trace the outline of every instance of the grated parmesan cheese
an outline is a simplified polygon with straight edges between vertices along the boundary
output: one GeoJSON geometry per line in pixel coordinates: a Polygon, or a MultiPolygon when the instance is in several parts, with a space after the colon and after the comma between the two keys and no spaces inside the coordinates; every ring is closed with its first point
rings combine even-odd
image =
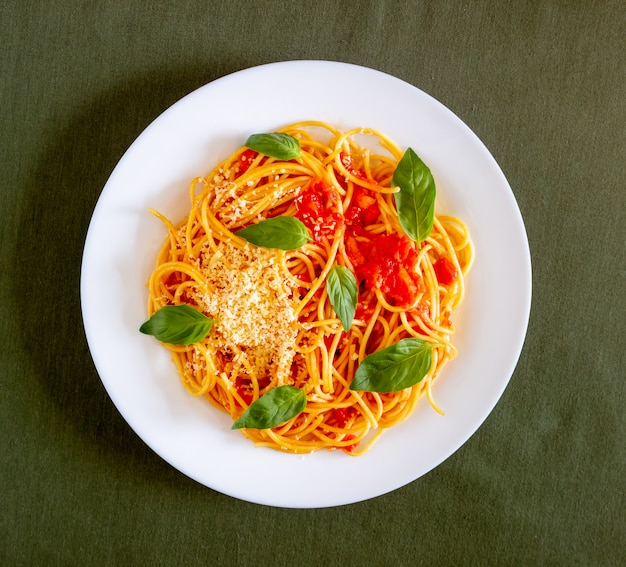
{"type": "Polygon", "coordinates": [[[295,352],[294,347],[298,331],[298,319],[294,311],[293,291],[289,286],[284,265],[279,260],[280,251],[247,245],[242,249],[222,241],[216,254],[204,249],[199,260],[199,266],[212,290],[211,294],[202,294],[196,300],[215,322],[209,337],[210,347],[215,351],[230,351],[237,353],[234,362],[260,378],[264,376],[276,377],[280,385],[286,383],[289,378],[291,365],[295,352]]]}

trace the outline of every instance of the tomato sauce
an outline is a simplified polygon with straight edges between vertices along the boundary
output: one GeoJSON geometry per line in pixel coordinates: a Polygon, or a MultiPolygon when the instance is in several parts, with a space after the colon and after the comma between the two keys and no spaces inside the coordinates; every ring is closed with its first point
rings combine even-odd
{"type": "Polygon", "coordinates": [[[320,179],[313,179],[308,188],[294,199],[296,210],[295,216],[308,228],[316,242],[320,242],[325,237],[333,235],[343,226],[344,220],[341,210],[341,205],[339,196],[333,188],[320,179]]]}
{"type": "MultiPolygon", "coordinates": [[[[354,407],[340,408],[335,408],[331,410],[331,416],[330,423],[338,427],[342,428],[346,427],[350,420],[351,420],[357,415],[357,411],[354,407]]],[[[346,446],[341,446],[335,447],[341,449],[349,453],[353,452],[358,447],[358,443],[354,443],[346,446]]],[[[355,439],[354,435],[349,434],[344,437],[343,440],[348,441],[355,439]]]]}
{"type": "Polygon", "coordinates": [[[258,156],[258,152],[251,149],[247,149],[238,156],[238,174],[241,175],[246,172],[254,160],[258,156]]]}
{"type": "Polygon", "coordinates": [[[436,261],[433,266],[438,282],[443,285],[448,285],[452,284],[458,275],[456,268],[452,262],[445,258],[441,258],[436,261]]]}
{"type": "Polygon", "coordinates": [[[418,255],[411,240],[404,235],[390,234],[375,235],[368,239],[357,238],[353,235],[346,235],[346,251],[356,271],[357,280],[364,282],[365,287],[369,289],[377,288],[390,298],[392,303],[399,307],[407,307],[415,302],[418,295],[424,291],[424,285],[417,271],[418,255]]]}
{"type": "Polygon", "coordinates": [[[355,416],[357,412],[354,407],[339,407],[331,410],[331,419],[337,427],[345,427],[350,420],[355,416]]]}
{"type": "Polygon", "coordinates": [[[365,188],[359,187],[355,187],[350,205],[345,213],[346,223],[352,227],[353,231],[358,231],[358,229],[372,224],[380,217],[380,210],[374,192],[365,188]]]}

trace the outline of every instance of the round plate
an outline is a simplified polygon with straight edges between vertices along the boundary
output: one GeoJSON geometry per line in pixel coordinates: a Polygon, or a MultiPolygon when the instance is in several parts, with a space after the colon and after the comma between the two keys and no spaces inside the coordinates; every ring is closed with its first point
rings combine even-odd
{"type": "Polygon", "coordinates": [[[524,341],[530,309],[531,287],[530,253],[523,222],[511,189],[493,157],[472,131],[446,107],[410,84],[379,71],[343,63],[318,61],[291,61],[255,67],[226,76],[192,92],[163,113],[134,142],[113,171],[97,203],[86,238],[81,275],[81,300],[86,335],[97,370],[111,399],[135,432],[162,458],[197,482],[242,500],[282,507],[324,507],[348,504],[382,495],[419,478],[451,455],[477,430],[499,399],[515,368],[524,341]],[[231,428],[231,418],[211,406],[205,399],[191,397],[184,389],[166,350],[156,340],[137,331],[147,317],[147,282],[167,229],[147,211],[151,206],[178,223],[189,210],[188,186],[192,178],[205,174],[244,143],[249,134],[272,131],[285,124],[308,119],[323,120],[339,128],[372,127],[388,135],[402,147],[411,146],[430,167],[438,188],[437,209],[466,220],[476,249],[476,259],[467,281],[467,297],[455,316],[458,357],[447,366],[434,387],[434,397],[446,416],[439,416],[423,398],[409,420],[387,431],[368,453],[353,458],[340,451],[320,451],[303,457],[257,447],[231,428]]]}

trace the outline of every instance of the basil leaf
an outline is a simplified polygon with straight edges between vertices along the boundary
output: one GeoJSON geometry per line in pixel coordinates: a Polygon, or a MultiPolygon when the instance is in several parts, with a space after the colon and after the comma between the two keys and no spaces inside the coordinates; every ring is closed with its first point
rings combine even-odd
{"type": "Polygon", "coordinates": [[[271,390],[252,403],[245,411],[240,418],[233,423],[231,429],[251,428],[256,429],[266,429],[275,427],[293,418],[303,411],[306,406],[306,395],[304,390],[288,385],[282,385],[271,390]]]}
{"type": "Polygon", "coordinates": [[[289,160],[300,157],[301,149],[299,141],[292,136],[285,133],[266,133],[262,134],[256,134],[250,135],[245,144],[245,146],[260,153],[273,158],[281,160],[289,160]]]}
{"type": "Polygon", "coordinates": [[[304,224],[295,217],[287,216],[277,216],[249,226],[236,232],[236,235],[257,246],[269,248],[275,248],[283,250],[293,250],[298,248],[310,240],[308,232],[304,224]]]}
{"type": "Polygon", "coordinates": [[[362,390],[381,393],[398,391],[413,386],[423,379],[431,367],[433,345],[418,338],[406,338],[366,357],[357,368],[354,378],[350,386],[350,390],[362,390]]]}
{"type": "Polygon", "coordinates": [[[355,313],[357,301],[358,289],[357,283],[354,275],[347,267],[335,264],[328,273],[326,281],[326,289],[331,303],[338,317],[341,321],[344,330],[348,331],[352,323],[355,313]]]}
{"type": "Polygon", "coordinates": [[[209,318],[199,311],[186,304],[164,306],[153,314],[148,321],[142,324],[139,330],[144,334],[153,335],[158,340],[165,343],[181,345],[188,345],[198,342],[207,336],[214,322],[209,318]]]}
{"type": "Polygon", "coordinates": [[[434,210],[436,191],[435,183],[430,170],[411,148],[408,148],[399,162],[394,172],[392,180],[393,185],[401,188],[394,195],[400,223],[405,233],[416,242],[422,242],[431,232],[434,220],[434,210]]]}

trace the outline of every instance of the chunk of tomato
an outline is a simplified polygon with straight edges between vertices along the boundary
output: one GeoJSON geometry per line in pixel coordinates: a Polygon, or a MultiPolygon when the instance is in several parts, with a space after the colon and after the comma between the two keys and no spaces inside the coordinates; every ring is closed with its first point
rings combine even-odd
{"type": "Polygon", "coordinates": [[[310,183],[308,188],[293,200],[296,207],[296,216],[311,232],[315,241],[321,241],[323,237],[335,234],[343,225],[343,216],[340,211],[340,203],[339,196],[333,188],[320,179],[313,179],[310,183]]]}
{"type": "Polygon", "coordinates": [[[438,282],[443,285],[448,285],[452,284],[457,277],[458,273],[456,268],[453,263],[446,258],[440,258],[435,262],[433,266],[438,282]]]}

